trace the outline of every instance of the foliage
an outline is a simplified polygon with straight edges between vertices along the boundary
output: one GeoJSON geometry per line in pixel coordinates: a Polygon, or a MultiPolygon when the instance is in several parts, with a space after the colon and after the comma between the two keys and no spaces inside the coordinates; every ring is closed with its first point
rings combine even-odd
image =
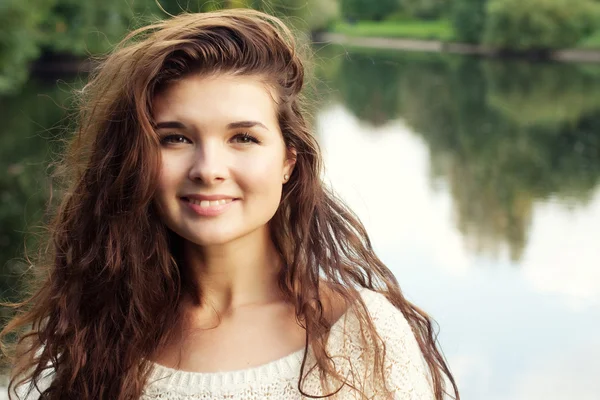
{"type": "Polygon", "coordinates": [[[341,12],[344,18],[354,21],[365,20],[379,21],[383,19],[394,12],[399,8],[399,4],[398,0],[379,0],[375,1],[371,0],[340,0],[341,12]]]}
{"type": "Polygon", "coordinates": [[[323,31],[330,27],[333,22],[339,18],[340,14],[340,10],[338,0],[257,0],[251,3],[251,7],[285,18],[287,22],[292,24],[298,29],[308,32],[323,31]]]}
{"type": "Polygon", "coordinates": [[[385,17],[385,21],[394,21],[401,22],[410,21],[414,21],[415,18],[402,9],[399,9],[399,10],[390,14],[385,17]]]}
{"type": "MultiPolygon", "coordinates": [[[[251,8],[263,11],[284,18],[287,22],[304,31],[316,31],[326,29],[333,21],[339,17],[339,9],[338,0],[160,0],[161,7],[170,14],[175,15],[184,12],[207,12],[221,9],[232,8],[251,8]]],[[[143,0],[147,2],[152,0],[143,0]]]]}
{"type": "Polygon", "coordinates": [[[39,26],[38,29],[42,34],[41,46],[48,51],[54,53],[67,53],[80,56],[103,53],[110,49],[113,45],[134,22],[136,12],[135,3],[139,6],[141,2],[117,0],[87,1],[83,2],[78,0],[57,0],[55,6],[51,9],[49,14],[39,26]]]}
{"type": "Polygon", "coordinates": [[[593,0],[490,0],[487,9],[488,16],[484,36],[485,43],[496,47],[521,51],[558,49],[576,45],[581,39],[592,32],[598,19],[598,4],[593,0]]]}
{"type": "Polygon", "coordinates": [[[401,9],[408,14],[418,19],[437,19],[444,16],[448,9],[449,4],[449,0],[400,0],[401,9]]]}
{"type": "Polygon", "coordinates": [[[578,48],[589,49],[599,49],[600,47],[600,30],[597,30],[590,35],[584,38],[579,42],[577,46],[578,48]]]}
{"type": "Polygon", "coordinates": [[[0,210],[0,296],[16,300],[19,296],[14,292],[17,286],[17,279],[25,265],[22,259],[24,246],[35,247],[36,234],[41,233],[36,227],[43,218],[49,193],[48,166],[60,145],[60,139],[64,134],[65,112],[71,99],[70,88],[65,85],[50,84],[32,79],[26,83],[18,94],[0,97],[0,116],[3,121],[0,131],[0,210]]]}
{"type": "Polygon", "coordinates": [[[307,25],[309,30],[313,31],[324,31],[331,27],[334,22],[340,18],[340,9],[338,0],[305,0],[304,2],[306,5],[299,16],[307,25]]]}
{"type": "Polygon", "coordinates": [[[0,93],[15,91],[26,79],[28,75],[26,65],[40,55],[39,41],[42,35],[36,29],[47,15],[55,0],[33,0],[26,2],[19,0],[2,0],[0,4],[0,48],[0,93]]]}
{"type": "Polygon", "coordinates": [[[481,43],[485,27],[486,15],[486,5],[489,0],[453,0],[450,13],[453,26],[456,33],[456,40],[468,43],[481,43]]]}
{"type": "Polygon", "coordinates": [[[297,28],[303,31],[325,30],[339,17],[338,0],[159,0],[157,5],[156,0],[32,0],[27,2],[20,0],[1,0],[0,5],[0,34],[3,39],[0,43],[0,93],[6,93],[17,90],[27,78],[30,63],[45,54],[64,56],[71,59],[75,56],[79,59],[106,53],[130,30],[154,20],[185,12],[200,12],[226,8],[251,7],[284,17],[297,28]]]}
{"type": "Polygon", "coordinates": [[[82,57],[107,51],[124,33],[129,28],[135,26],[138,13],[153,9],[148,4],[141,1],[125,0],[98,0],[81,2],[77,0],[34,0],[26,2],[19,0],[5,0],[0,3],[0,34],[3,39],[0,43],[0,93],[15,92],[27,78],[29,64],[45,53],[76,55],[82,57]]]}

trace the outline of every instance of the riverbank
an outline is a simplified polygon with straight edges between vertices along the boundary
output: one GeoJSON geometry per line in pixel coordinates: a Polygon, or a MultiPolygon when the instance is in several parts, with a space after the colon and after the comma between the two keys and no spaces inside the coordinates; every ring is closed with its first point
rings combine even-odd
{"type": "MultiPolygon", "coordinates": [[[[507,57],[507,55],[500,52],[496,49],[484,46],[461,43],[446,42],[439,40],[430,40],[399,38],[375,37],[362,37],[352,36],[336,33],[324,32],[315,36],[317,42],[331,43],[355,47],[361,47],[398,50],[429,52],[440,52],[459,54],[467,54],[491,57],[507,57]]],[[[525,53],[517,55],[511,53],[510,57],[537,58],[535,59],[545,58],[552,60],[564,62],[581,62],[600,63],[600,50],[574,49],[567,49],[563,50],[553,51],[543,55],[537,54],[534,55],[525,53]]]]}

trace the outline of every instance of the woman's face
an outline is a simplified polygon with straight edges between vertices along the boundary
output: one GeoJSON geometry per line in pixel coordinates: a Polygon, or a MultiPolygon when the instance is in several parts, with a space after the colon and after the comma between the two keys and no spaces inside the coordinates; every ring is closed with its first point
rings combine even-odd
{"type": "Polygon", "coordinates": [[[153,117],[160,137],[162,162],[158,188],[155,198],[162,219],[169,228],[182,237],[201,246],[222,245],[264,229],[277,210],[280,202],[285,175],[291,175],[295,157],[286,149],[278,123],[273,93],[258,77],[221,74],[207,77],[192,75],[172,84],[154,98],[153,117]]]}

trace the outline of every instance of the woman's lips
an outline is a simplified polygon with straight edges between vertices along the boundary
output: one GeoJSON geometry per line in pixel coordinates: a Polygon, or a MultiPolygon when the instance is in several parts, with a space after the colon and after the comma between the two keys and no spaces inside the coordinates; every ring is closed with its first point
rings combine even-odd
{"type": "Polygon", "coordinates": [[[210,200],[203,200],[191,199],[186,197],[182,197],[181,200],[183,203],[197,214],[203,216],[217,216],[223,213],[228,209],[239,199],[228,198],[226,199],[210,200]]]}

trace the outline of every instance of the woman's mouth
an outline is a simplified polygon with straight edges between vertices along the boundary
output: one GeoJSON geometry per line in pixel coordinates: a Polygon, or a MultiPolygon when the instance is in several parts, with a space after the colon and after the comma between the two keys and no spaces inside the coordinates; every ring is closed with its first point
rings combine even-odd
{"type": "Polygon", "coordinates": [[[217,216],[223,213],[229,209],[229,208],[240,199],[229,198],[213,200],[201,200],[182,197],[181,199],[184,204],[197,215],[208,217],[212,217],[217,216]]]}

